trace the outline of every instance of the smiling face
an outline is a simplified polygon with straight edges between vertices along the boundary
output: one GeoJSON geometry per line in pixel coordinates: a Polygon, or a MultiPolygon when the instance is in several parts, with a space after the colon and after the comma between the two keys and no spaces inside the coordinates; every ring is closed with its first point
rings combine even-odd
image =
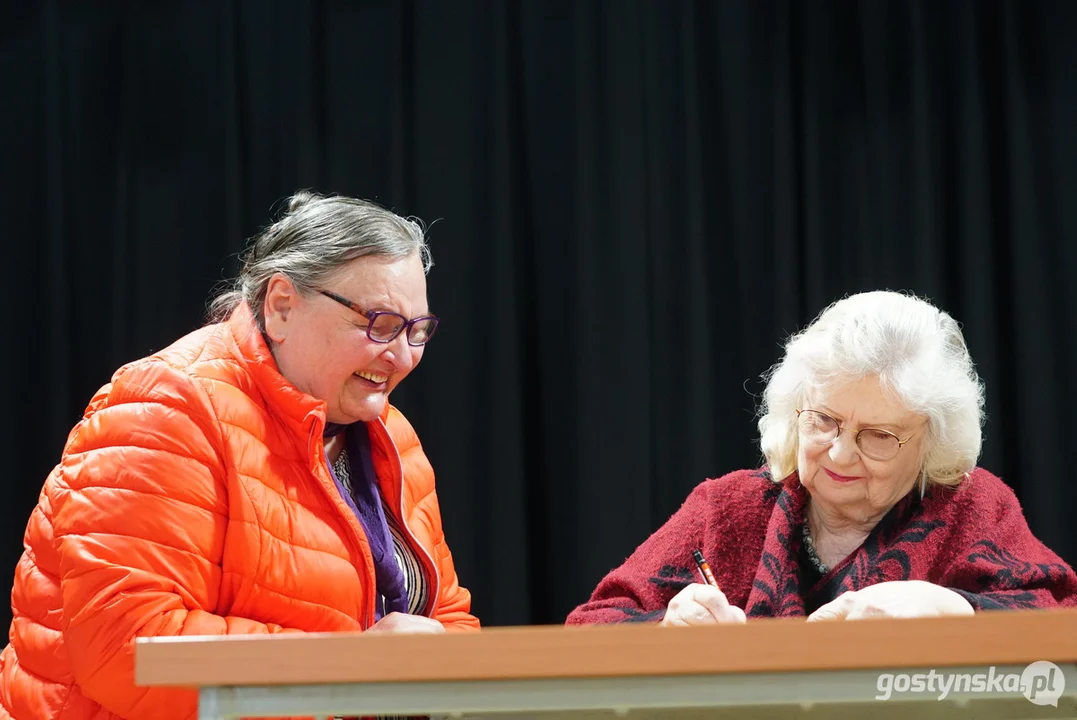
{"type": "Polygon", "coordinates": [[[857,524],[877,521],[919,481],[925,439],[926,419],[906,408],[890,394],[884,392],[876,377],[870,376],[826,392],[812,393],[806,400],[804,408],[823,412],[837,420],[843,429],[831,442],[820,442],[809,439],[801,432],[797,457],[799,478],[813,500],[827,514],[857,524]],[[907,441],[891,459],[882,461],[869,458],[856,443],[856,433],[865,428],[885,430],[907,441]]]}
{"type": "MultiPolygon", "coordinates": [[[[271,279],[267,288],[264,312],[266,333],[272,339],[274,357],[283,376],[300,390],[327,403],[327,421],[345,424],[358,421],[371,422],[381,414],[393,389],[418,365],[425,347],[409,345],[404,331],[389,343],[376,343],[367,337],[365,317],[319,293],[301,295],[286,276],[279,274],[271,279]]],[[[378,256],[366,256],[350,262],[324,281],[322,288],[350,300],[364,309],[390,311],[412,318],[428,314],[426,281],[420,257],[417,253],[399,260],[378,256]]]]}

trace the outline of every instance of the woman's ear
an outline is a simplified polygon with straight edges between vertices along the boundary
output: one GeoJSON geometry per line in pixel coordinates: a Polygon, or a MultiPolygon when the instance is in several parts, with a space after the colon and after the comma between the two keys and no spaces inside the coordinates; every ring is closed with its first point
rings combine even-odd
{"type": "Polygon", "coordinates": [[[290,279],[282,273],[276,273],[270,279],[267,285],[263,309],[266,333],[273,342],[278,343],[284,342],[287,336],[289,328],[288,322],[295,309],[298,299],[298,294],[290,279]]]}

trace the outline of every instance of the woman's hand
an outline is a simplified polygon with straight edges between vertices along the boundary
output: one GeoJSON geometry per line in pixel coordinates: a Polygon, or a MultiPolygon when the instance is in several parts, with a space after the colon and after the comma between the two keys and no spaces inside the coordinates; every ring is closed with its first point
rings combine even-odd
{"type": "Polygon", "coordinates": [[[367,632],[431,634],[444,633],[445,629],[441,623],[428,617],[397,612],[391,612],[383,617],[368,629],[367,632]]]}
{"type": "Polygon", "coordinates": [[[853,620],[869,618],[905,618],[959,615],[973,615],[975,611],[966,599],[956,592],[925,581],[892,581],[879,583],[856,591],[845,592],[834,600],[822,606],[809,616],[807,621],[840,620],[853,620]]]}
{"type": "Polygon", "coordinates": [[[733,623],[742,624],[746,622],[744,610],[730,604],[725,596],[717,587],[701,584],[689,584],[670,600],[666,613],[660,625],[669,627],[684,626],[710,625],[724,623],[733,623]]]}

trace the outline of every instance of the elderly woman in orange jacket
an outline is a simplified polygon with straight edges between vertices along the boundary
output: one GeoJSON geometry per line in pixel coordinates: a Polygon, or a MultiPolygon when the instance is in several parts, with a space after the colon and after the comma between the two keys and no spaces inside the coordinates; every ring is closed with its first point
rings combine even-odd
{"type": "Polygon", "coordinates": [[[29,521],[12,596],[11,644],[0,655],[0,718],[184,718],[194,716],[195,693],[134,686],[133,645],[137,637],[331,631],[443,632],[445,628],[476,629],[468,591],[460,586],[443,534],[432,470],[408,421],[387,402],[391,392],[417,365],[439,322],[428,310],[425,275],[432,263],[420,226],[363,200],[299,193],[280,220],[254,240],[234,288],[213,303],[220,322],[200,329],[159,352],[125,366],[95,395],[73,431],[29,521]]]}

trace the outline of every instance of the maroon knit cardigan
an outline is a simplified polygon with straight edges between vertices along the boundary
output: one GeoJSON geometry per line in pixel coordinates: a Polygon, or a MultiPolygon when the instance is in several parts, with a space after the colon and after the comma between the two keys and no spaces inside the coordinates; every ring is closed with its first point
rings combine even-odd
{"type": "Polygon", "coordinates": [[[748,617],[803,616],[842,593],[885,581],[924,580],[954,590],[966,598],[976,610],[1039,608],[1077,605],[1077,577],[1072,569],[1031,533],[1015,495],[997,476],[978,468],[957,487],[930,486],[922,501],[917,488],[900,500],[876,526],[860,548],[820,578],[802,559],[802,530],[808,496],[795,473],[781,483],[773,482],[765,470],[739,471],[698,485],[679,510],[620,566],[603,578],[588,602],[575,609],[566,620],[569,625],[660,620],[671,598],[689,583],[700,582],[691,551],[701,549],[730,603],[744,609],[748,617]]]}

